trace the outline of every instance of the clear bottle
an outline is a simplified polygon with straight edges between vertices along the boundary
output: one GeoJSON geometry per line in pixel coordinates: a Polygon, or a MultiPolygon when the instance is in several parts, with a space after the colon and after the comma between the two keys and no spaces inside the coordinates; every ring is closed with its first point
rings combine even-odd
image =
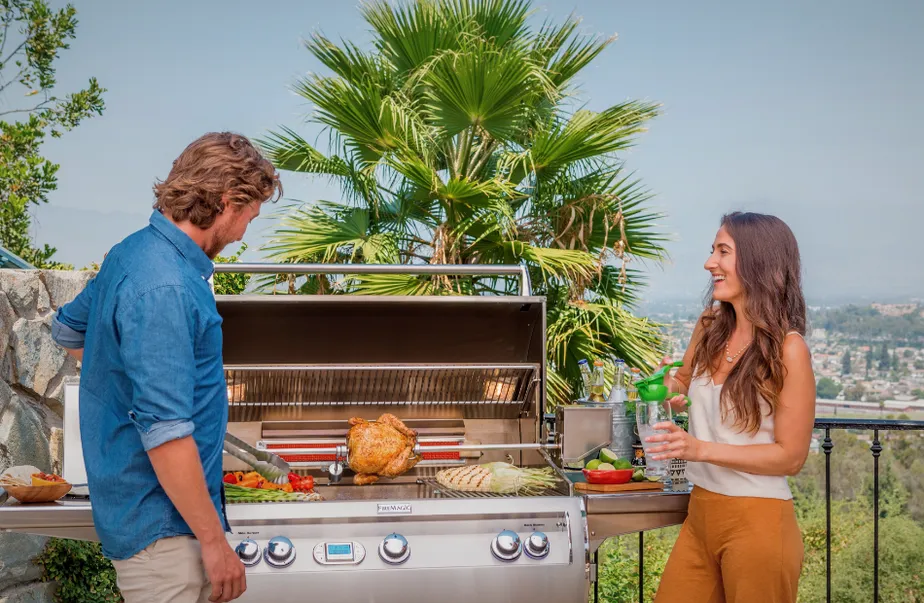
{"type": "Polygon", "coordinates": [[[591,387],[591,373],[590,368],[586,359],[583,359],[578,362],[582,380],[582,387],[578,400],[585,401],[589,399],[591,387]]]}
{"type": "Polygon", "coordinates": [[[590,393],[590,401],[597,403],[601,403],[606,400],[605,395],[604,364],[602,360],[596,360],[594,363],[590,393]]]}
{"type": "Polygon", "coordinates": [[[627,394],[625,384],[625,362],[621,359],[615,359],[615,368],[613,384],[608,399],[608,403],[616,405],[623,405],[627,399],[627,394]]]}
{"type": "Polygon", "coordinates": [[[629,401],[634,403],[638,398],[638,391],[636,383],[642,379],[641,371],[638,367],[634,367],[630,369],[631,371],[629,381],[626,390],[627,395],[626,398],[629,401]]]}

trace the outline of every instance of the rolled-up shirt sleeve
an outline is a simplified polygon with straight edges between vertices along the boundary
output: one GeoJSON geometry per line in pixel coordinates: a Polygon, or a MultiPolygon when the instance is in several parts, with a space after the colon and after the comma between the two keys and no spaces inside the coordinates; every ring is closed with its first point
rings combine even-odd
{"type": "Polygon", "coordinates": [[[133,388],[132,403],[129,417],[138,430],[145,450],[150,450],[170,441],[192,435],[194,428],[192,420],[195,383],[195,366],[196,315],[188,293],[182,285],[165,285],[146,291],[117,312],[117,321],[122,359],[133,388]]]}
{"type": "Polygon", "coordinates": [[[92,278],[80,293],[76,296],[74,300],[60,307],[52,320],[52,338],[59,345],[68,349],[83,349],[90,311],[96,289],[96,278],[92,278]]]}

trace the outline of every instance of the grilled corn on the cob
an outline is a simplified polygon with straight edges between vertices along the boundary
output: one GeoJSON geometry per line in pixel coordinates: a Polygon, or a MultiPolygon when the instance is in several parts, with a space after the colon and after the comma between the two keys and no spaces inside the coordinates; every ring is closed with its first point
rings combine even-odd
{"type": "Polygon", "coordinates": [[[510,464],[501,462],[479,465],[469,465],[443,470],[437,473],[436,479],[439,484],[446,488],[455,490],[466,491],[500,493],[530,493],[555,486],[556,481],[551,468],[533,469],[522,469],[510,464]]]}

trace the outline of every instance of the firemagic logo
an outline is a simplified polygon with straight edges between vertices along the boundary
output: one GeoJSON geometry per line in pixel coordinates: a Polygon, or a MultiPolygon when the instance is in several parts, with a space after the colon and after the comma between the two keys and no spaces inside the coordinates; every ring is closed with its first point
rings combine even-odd
{"type": "Polygon", "coordinates": [[[394,503],[390,504],[377,504],[377,514],[392,514],[390,515],[408,514],[412,514],[412,505],[409,503],[394,503]]]}

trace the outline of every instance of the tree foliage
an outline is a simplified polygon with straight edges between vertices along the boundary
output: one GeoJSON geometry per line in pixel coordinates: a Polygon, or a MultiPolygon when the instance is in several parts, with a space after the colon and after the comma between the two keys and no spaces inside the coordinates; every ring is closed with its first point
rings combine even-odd
{"type": "MultiPolygon", "coordinates": [[[[633,145],[659,109],[651,102],[627,100],[596,112],[579,107],[574,94],[575,76],[611,44],[612,39],[579,34],[577,18],[531,28],[529,2],[521,0],[419,0],[405,3],[371,2],[360,9],[374,34],[371,50],[315,34],[305,45],[331,74],[311,74],[297,83],[294,91],[317,107],[312,119],[330,132],[329,148],[320,151],[291,127],[274,132],[261,142],[279,169],[331,179],[342,187],[343,201],[296,204],[285,213],[266,251],[282,262],[473,264],[522,264],[528,267],[536,293],[548,299],[549,399],[556,403],[571,400],[579,380],[578,359],[622,356],[630,366],[653,366],[662,345],[657,325],[632,313],[644,279],[631,262],[660,261],[665,255],[657,214],[648,207],[650,195],[635,176],[626,172],[618,155],[633,145]]],[[[291,292],[408,295],[511,294],[517,284],[494,277],[427,277],[378,275],[343,279],[318,277],[289,282],[291,292]]]]}
{"type": "Polygon", "coordinates": [[[31,220],[30,209],[48,202],[48,194],[56,189],[58,165],[42,157],[39,149],[47,136],[59,137],[93,115],[100,115],[104,109],[103,92],[95,78],[90,78],[87,88],[62,96],[56,90],[56,72],[55,63],[76,35],[76,9],[70,5],[56,11],[52,10],[46,0],[0,0],[0,243],[30,263],[41,268],[67,267],[51,259],[57,250],[47,244],[39,248],[34,246],[30,233],[31,220]]]}
{"type": "MultiPolygon", "coordinates": [[[[237,295],[243,293],[248,285],[249,279],[248,275],[241,273],[216,273],[213,275],[214,289],[215,295],[237,295]]],[[[230,256],[225,257],[220,255],[214,259],[214,263],[237,263],[243,253],[247,248],[247,244],[241,244],[240,248],[230,256]]]]}
{"type": "Polygon", "coordinates": [[[829,377],[822,377],[818,382],[816,387],[817,391],[817,396],[822,399],[832,400],[836,399],[837,395],[841,392],[842,386],[829,377]]]}

